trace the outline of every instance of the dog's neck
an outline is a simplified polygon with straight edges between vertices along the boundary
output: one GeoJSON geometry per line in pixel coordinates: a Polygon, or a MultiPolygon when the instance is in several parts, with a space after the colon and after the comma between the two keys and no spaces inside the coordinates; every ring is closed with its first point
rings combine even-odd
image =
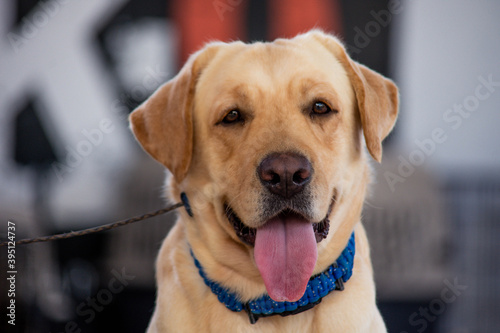
{"type": "Polygon", "coordinates": [[[332,290],[344,290],[344,282],[348,281],[352,274],[352,270],[354,262],[355,248],[355,238],[353,232],[347,245],[334,263],[321,273],[311,278],[308,284],[305,292],[302,298],[295,302],[277,302],[273,300],[266,294],[258,298],[245,303],[239,301],[240,297],[223,286],[209,278],[206,274],[201,264],[197,259],[192,251],[191,252],[195,264],[199,272],[205,283],[225,306],[231,311],[236,312],[246,311],[252,324],[256,323],[259,318],[276,315],[285,316],[297,314],[309,310],[321,302],[322,298],[328,295],[332,290]]]}

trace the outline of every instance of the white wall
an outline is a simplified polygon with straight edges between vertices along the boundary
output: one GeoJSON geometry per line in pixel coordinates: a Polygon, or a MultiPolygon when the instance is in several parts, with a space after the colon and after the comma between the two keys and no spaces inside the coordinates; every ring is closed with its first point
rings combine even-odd
{"type": "Polygon", "coordinates": [[[402,10],[395,18],[393,45],[395,78],[400,87],[402,104],[398,127],[398,152],[408,160],[412,157],[414,162],[420,163],[421,151],[425,151],[424,164],[441,174],[472,171],[500,173],[500,1],[488,0],[473,1],[467,0],[445,1],[420,0],[401,2],[402,10]],[[430,142],[433,130],[439,139],[434,141],[435,147],[430,142]],[[428,143],[423,149],[418,147],[414,140],[428,143]],[[489,80],[494,81],[493,87],[483,82],[489,80]]]}
{"type": "MultiPolygon", "coordinates": [[[[49,174],[52,192],[46,197],[56,224],[63,228],[69,228],[71,223],[95,223],[96,219],[105,220],[119,213],[121,183],[126,177],[138,151],[132,135],[128,128],[126,99],[120,95],[98,47],[96,37],[97,31],[126,4],[129,0],[52,0],[41,2],[29,13],[14,30],[9,30],[15,15],[15,0],[2,0],[0,6],[0,210],[4,215],[14,216],[16,212],[31,210],[33,200],[33,186],[34,176],[30,170],[20,167],[14,163],[11,152],[15,114],[29,96],[34,95],[39,106],[41,122],[61,160],[59,164],[53,164],[49,174]]],[[[139,22],[134,22],[106,36],[106,43],[110,44],[118,62],[117,70],[123,85],[136,100],[143,99],[172,75],[173,31],[165,20],[144,19],[139,22]]]]}

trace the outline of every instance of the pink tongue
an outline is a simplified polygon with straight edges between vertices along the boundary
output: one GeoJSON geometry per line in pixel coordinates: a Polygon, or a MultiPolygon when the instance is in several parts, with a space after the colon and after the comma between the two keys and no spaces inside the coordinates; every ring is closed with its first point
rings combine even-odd
{"type": "Polygon", "coordinates": [[[287,217],[289,218],[276,217],[267,222],[263,227],[257,229],[254,252],[255,261],[265,284],[268,294],[273,300],[281,302],[286,301],[292,302],[300,299],[304,293],[316,263],[317,257],[317,250],[316,241],[312,225],[306,221],[297,217],[287,217]]]}

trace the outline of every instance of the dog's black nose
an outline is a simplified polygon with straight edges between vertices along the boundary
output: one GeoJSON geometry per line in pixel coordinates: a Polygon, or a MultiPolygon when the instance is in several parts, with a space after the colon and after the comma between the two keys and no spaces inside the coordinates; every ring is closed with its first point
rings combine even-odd
{"type": "Polygon", "coordinates": [[[262,160],[257,170],[258,175],[263,185],[271,192],[287,199],[302,191],[310,181],[312,173],[312,168],[311,164],[307,158],[301,155],[294,153],[273,153],[262,160]]]}

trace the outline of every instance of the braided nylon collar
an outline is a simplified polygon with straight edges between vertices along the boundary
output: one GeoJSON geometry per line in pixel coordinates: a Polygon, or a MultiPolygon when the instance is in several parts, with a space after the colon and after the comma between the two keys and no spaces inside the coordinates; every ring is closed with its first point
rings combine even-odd
{"type": "Polygon", "coordinates": [[[273,300],[266,294],[258,298],[245,303],[240,302],[237,294],[231,292],[214,281],[210,280],[206,275],[201,265],[194,255],[192,251],[191,252],[195,264],[199,272],[205,283],[225,306],[230,310],[236,312],[240,312],[244,310],[248,313],[250,321],[253,325],[261,317],[276,315],[286,316],[296,314],[308,310],[321,302],[322,298],[329,294],[332,290],[344,290],[343,283],[348,281],[352,274],[353,265],[353,261],[355,253],[355,238],[353,232],[346,247],[334,263],[321,273],[311,278],[308,283],[305,293],[301,299],[295,302],[277,302],[273,300]]]}

